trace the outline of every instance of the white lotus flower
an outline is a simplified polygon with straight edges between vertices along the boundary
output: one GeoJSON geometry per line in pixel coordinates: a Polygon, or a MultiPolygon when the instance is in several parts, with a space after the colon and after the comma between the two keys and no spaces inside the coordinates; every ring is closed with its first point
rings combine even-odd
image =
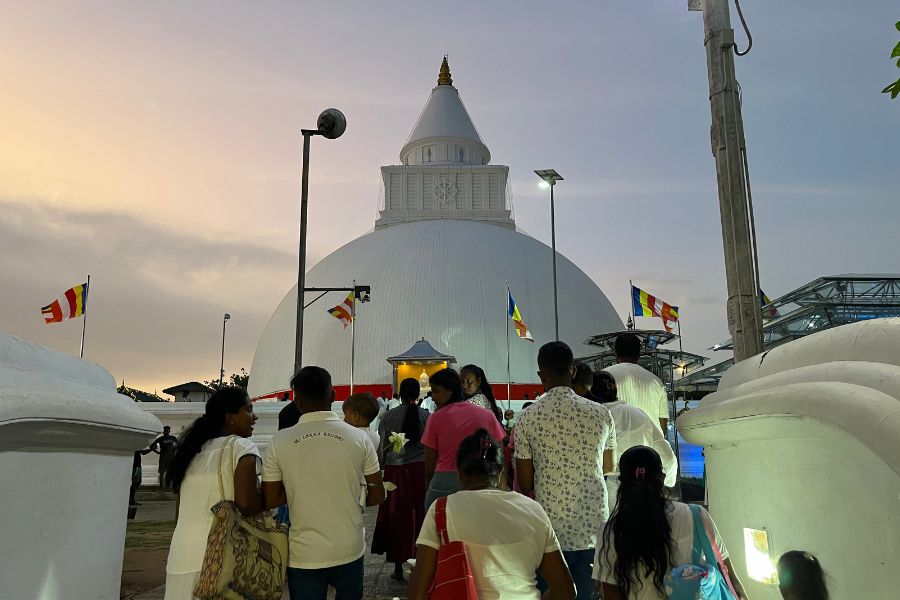
{"type": "Polygon", "coordinates": [[[388,439],[388,441],[392,444],[392,448],[395,454],[400,454],[408,441],[406,437],[405,433],[392,432],[388,439]]]}

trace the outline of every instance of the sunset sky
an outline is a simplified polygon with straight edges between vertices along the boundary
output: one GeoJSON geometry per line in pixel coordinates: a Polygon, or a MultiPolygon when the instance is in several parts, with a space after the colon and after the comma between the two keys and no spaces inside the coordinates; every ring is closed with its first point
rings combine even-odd
{"type": "MultiPolygon", "coordinates": [[[[686,0],[550,3],[512,1],[436,3],[366,2],[1,2],[0,31],[0,272],[3,290],[0,331],[77,354],[82,320],[44,326],[39,308],[92,274],[86,354],[128,385],[150,391],[218,375],[222,313],[230,313],[225,370],[248,369],[263,326],[296,277],[301,127],[313,127],[322,108],[337,106],[348,116],[347,133],[337,141],[314,139],[310,185],[309,265],[373,227],[378,205],[381,165],[398,163],[398,154],[435,82],[441,57],[448,53],[453,79],[496,164],[508,165],[518,227],[549,244],[550,232],[546,192],[538,188],[533,169],[554,167],[566,178],[557,188],[557,247],[597,282],[623,317],[628,311],[628,279],[680,308],[686,350],[713,356],[706,348],[726,338],[724,270],[714,162],[710,152],[708,91],[701,16],[686,11],[686,0]]],[[[898,163],[900,104],[879,91],[899,75],[889,53],[898,40],[896,0],[787,2],[743,0],[755,44],[748,57],[737,58],[759,239],[762,287],[773,298],[824,274],[900,272],[900,167],[898,163]]],[[[746,38],[733,14],[740,47],[746,38]]]]}

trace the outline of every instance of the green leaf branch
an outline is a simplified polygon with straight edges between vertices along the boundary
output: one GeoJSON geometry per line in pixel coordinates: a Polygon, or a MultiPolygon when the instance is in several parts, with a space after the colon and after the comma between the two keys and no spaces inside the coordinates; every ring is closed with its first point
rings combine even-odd
{"type": "MultiPolygon", "coordinates": [[[[900,77],[897,80],[885,87],[882,91],[882,93],[891,93],[891,99],[895,99],[900,93],[900,77]]],[[[891,55],[891,59],[897,59],[897,67],[900,68],[900,42],[898,42],[894,48],[891,55]]],[[[900,20],[895,25],[896,29],[900,32],[900,20]]]]}

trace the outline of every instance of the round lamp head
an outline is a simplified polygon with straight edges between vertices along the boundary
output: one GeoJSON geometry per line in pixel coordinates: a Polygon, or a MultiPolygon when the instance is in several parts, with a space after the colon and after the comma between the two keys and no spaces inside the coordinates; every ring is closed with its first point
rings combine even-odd
{"type": "Polygon", "coordinates": [[[346,129],[346,119],[343,113],[339,110],[335,108],[330,108],[323,111],[318,118],[317,123],[317,129],[322,136],[328,139],[335,139],[341,136],[346,129]]]}

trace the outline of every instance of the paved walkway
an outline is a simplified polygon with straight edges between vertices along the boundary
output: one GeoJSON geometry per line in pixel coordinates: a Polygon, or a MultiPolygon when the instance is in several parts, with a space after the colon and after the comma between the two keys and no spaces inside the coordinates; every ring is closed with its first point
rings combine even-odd
{"type": "Polygon", "coordinates": [[[175,521],[176,514],[174,501],[141,501],[141,504],[137,507],[134,522],[146,522],[175,521]]]}
{"type": "MultiPolygon", "coordinates": [[[[406,598],[406,584],[398,584],[390,576],[393,571],[393,564],[385,564],[383,557],[366,553],[365,561],[364,598],[368,600],[401,600],[406,598]]],[[[139,522],[174,520],[174,502],[144,502],[139,508],[135,520],[139,522]]],[[[369,508],[366,512],[366,542],[367,548],[371,547],[371,540],[378,508],[369,508]]],[[[133,600],[163,600],[165,593],[165,585],[160,586],[135,596],[133,600]]],[[[289,600],[286,586],[283,600],[289,600]]]]}

